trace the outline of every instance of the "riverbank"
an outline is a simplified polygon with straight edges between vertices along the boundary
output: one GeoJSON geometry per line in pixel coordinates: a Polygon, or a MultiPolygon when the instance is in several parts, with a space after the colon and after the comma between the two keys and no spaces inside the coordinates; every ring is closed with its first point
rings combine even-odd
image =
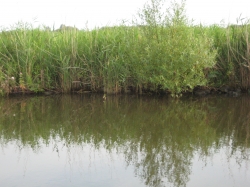
{"type": "Polygon", "coordinates": [[[147,92],[158,93],[168,93],[175,97],[187,92],[195,92],[195,89],[202,87],[219,89],[225,85],[235,90],[249,91],[250,87],[250,42],[249,38],[250,26],[247,22],[240,25],[232,25],[225,28],[217,25],[209,26],[197,26],[190,24],[184,13],[184,5],[174,4],[173,10],[179,10],[172,14],[168,14],[168,20],[154,20],[154,15],[147,15],[148,9],[153,9],[158,7],[148,7],[142,10],[141,21],[132,26],[122,25],[114,27],[107,27],[91,30],[79,30],[73,27],[65,26],[57,30],[50,30],[46,28],[33,28],[29,24],[19,25],[11,31],[1,31],[0,36],[0,94],[5,95],[16,93],[35,93],[58,92],[62,93],[79,92],[100,92],[110,94],[126,93],[130,92],[140,94],[147,92]]]}

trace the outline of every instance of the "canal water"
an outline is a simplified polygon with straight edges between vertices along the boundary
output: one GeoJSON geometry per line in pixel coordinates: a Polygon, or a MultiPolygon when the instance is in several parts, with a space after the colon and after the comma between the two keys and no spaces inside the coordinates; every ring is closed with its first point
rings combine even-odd
{"type": "Polygon", "coordinates": [[[0,186],[7,187],[80,187],[84,186],[93,187],[144,187],[148,186],[159,187],[179,187],[183,186],[190,187],[250,187],[250,96],[230,97],[223,96],[195,97],[190,96],[177,99],[167,97],[143,96],[108,96],[104,101],[102,95],[85,94],[87,95],[65,95],[0,98],[0,186]]]}

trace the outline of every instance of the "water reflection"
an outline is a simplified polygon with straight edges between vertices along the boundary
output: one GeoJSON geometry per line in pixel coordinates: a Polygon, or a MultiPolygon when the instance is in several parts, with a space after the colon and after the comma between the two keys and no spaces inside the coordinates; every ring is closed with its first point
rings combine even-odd
{"type": "MultiPolygon", "coordinates": [[[[72,158],[76,150],[81,150],[80,155],[84,152],[94,149],[94,153],[88,153],[87,159],[96,158],[95,154],[99,155],[104,153],[116,159],[124,158],[127,166],[134,174],[138,178],[142,181],[145,186],[186,186],[195,184],[193,163],[195,165],[194,159],[199,160],[206,166],[210,158],[221,152],[222,157],[229,163],[233,160],[240,167],[245,163],[249,162],[249,142],[250,98],[246,96],[238,98],[215,97],[199,98],[186,98],[178,99],[126,96],[109,96],[105,102],[100,95],[72,95],[67,96],[7,98],[0,100],[0,143],[3,151],[8,151],[10,146],[21,151],[26,149],[39,155],[48,155],[42,151],[47,147],[52,147],[58,158],[69,155],[67,163],[72,164],[72,158]]],[[[129,186],[138,186],[142,184],[135,182],[129,186]]],[[[97,179],[105,173],[104,170],[97,179]]],[[[121,186],[118,181],[115,186],[121,186]]],[[[27,158],[27,164],[31,160],[27,158]]],[[[246,169],[246,174],[250,174],[246,169]]],[[[111,186],[108,182],[106,186],[111,186]]]]}

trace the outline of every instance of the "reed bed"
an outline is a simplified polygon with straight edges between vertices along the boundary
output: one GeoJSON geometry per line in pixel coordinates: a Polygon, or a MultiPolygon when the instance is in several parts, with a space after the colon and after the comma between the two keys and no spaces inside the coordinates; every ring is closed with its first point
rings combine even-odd
{"type": "Polygon", "coordinates": [[[122,25],[111,27],[97,28],[93,30],[80,30],[73,28],[61,29],[53,31],[42,28],[34,28],[30,25],[22,24],[9,31],[1,31],[0,36],[0,90],[1,94],[53,91],[60,92],[69,92],[74,91],[81,92],[86,91],[112,93],[131,92],[141,93],[145,91],[159,93],[170,93],[174,96],[179,96],[184,92],[191,91],[198,86],[220,86],[225,84],[236,87],[237,86],[246,90],[250,88],[249,66],[250,61],[249,32],[249,24],[243,24],[239,26],[229,26],[225,28],[215,25],[209,27],[191,25],[185,14],[185,4],[172,3],[171,7],[163,16],[160,10],[160,0],[153,0],[139,12],[140,20],[131,26],[122,25]]]}
{"type": "Polygon", "coordinates": [[[214,38],[214,46],[218,51],[216,60],[216,64],[211,72],[211,83],[216,86],[227,85],[240,88],[244,90],[250,90],[250,63],[250,50],[249,46],[250,42],[249,38],[250,28],[249,21],[240,24],[234,25],[229,25],[225,28],[226,27],[221,27],[217,25],[210,26],[209,28],[206,28],[210,36],[214,38]]]}
{"type": "Polygon", "coordinates": [[[158,10],[160,7],[159,1],[155,0],[145,6],[141,14],[141,21],[131,26],[120,25],[116,27],[107,27],[99,29],[80,31],[76,29],[62,29],[55,31],[51,31],[40,29],[34,29],[30,26],[22,25],[10,31],[3,31],[0,35],[0,72],[1,92],[4,94],[17,91],[25,92],[26,91],[41,92],[45,90],[57,90],[63,92],[69,92],[75,89],[95,91],[99,91],[107,93],[117,93],[131,91],[142,93],[143,91],[162,92],[169,92],[173,95],[178,96],[183,92],[192,90],[196,85],[205,85],[207,81],[203,70],[207,68],[212,68],[215,63],[216,50],[212,49],[213,43],[212,38],[207,36],[205,32],[196,32],[197,28],[190,27],[184,13],[184,8],[183,4],[172,4],[173,8],[173,12],[167,12],[163,19],[159,21],[160,13],[158,10]]]}

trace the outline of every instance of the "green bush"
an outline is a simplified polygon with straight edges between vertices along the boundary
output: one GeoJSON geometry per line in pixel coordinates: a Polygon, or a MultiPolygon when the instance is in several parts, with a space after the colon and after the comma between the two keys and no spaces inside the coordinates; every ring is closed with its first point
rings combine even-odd
{"type": "Polygon", "coordinates": [[[147,25],[143,27],[144,41],[144,47],[145,56],[144,69],[150,83],[158,85],[163,89],[169,90],[173,95],[177,95],[186,90],[191,90],[198,85],[205,85],[207,80],[204,73],[205,69],[213,67],[215,64],[216,50],[213,49],[213,39],[206,34],[207,33],[202,31],[202,27],[198,27],[196,28],[189,24],[184,11],[185,5],[183,1],[182,4],[172,3],[172,7],[166,11],[159,11],[161,7],[163,7],[160,0],[152,0],[150,4],[146,5],[140,14],[143,24],[147,25]],[[199,29],[199,34],[197,31],[199,29]]]}

